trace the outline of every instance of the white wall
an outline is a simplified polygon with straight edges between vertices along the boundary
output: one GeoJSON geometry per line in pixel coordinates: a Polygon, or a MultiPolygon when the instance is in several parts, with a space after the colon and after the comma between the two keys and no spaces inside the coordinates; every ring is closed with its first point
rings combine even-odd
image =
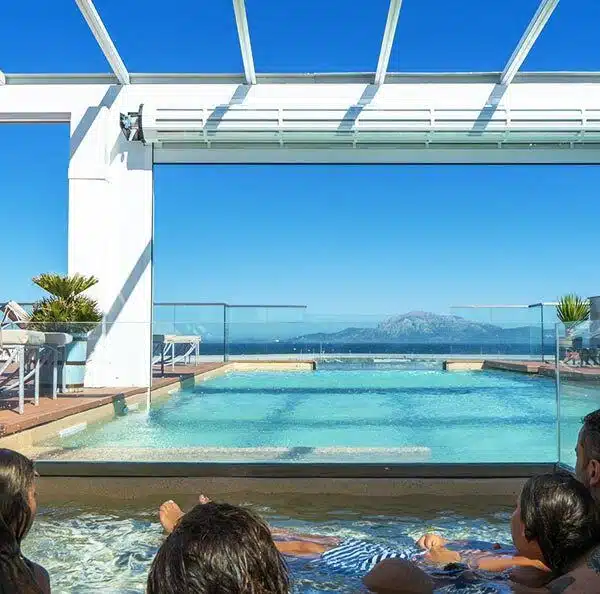
{"type": "Polygon", "coordinates": [[[151,349],[153,194],[152,149],[141,144],[127,143],[119,130],[119,101],[110,106],[73,112],[71,124],[72,153],[69,170],[69,215],[68,274],[78,273],[95,275],[100,283],[89,291],[105,314],[105,320],[98,332],[93,333],[88,346],[88,361],[85,380],[86,387],[127,386],[145,387],[151,382],[151,349]],[[80,133],[83,125],[86,134],[80,133]]]}

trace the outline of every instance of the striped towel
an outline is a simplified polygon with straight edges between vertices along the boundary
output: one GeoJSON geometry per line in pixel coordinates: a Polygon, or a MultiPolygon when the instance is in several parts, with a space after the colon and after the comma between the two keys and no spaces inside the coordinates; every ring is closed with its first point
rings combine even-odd
{"type": "Polygon", "coordinates": [[[319,561],[325,564],[329,567],[338,571],[355,573],[358,572],[364,573],[368,572],[380,562],[388,558],[411,559],[419,555],[416,550],[398,550],[390,548],[384,545],[352,539],[349,539],[344,541],[338,546],[322,554],[319,561]]]}

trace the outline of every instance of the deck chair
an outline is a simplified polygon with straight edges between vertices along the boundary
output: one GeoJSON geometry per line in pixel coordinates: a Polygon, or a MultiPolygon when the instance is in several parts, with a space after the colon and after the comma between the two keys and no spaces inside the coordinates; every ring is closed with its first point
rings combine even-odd
{"type": "Polygon", "coordinates": [[[0,363],[0,391],[18,389],[18,410],[19,414],[24,414],[25,382],[34,377],[34,405],[39,405],[39,373],[42,360],[41,353],[45,345],[45,335],[41,332],[17,329],[0,329],[0,353],[6,353],[6,360],[0,363]],[[6,373],[13,364],[17,365],[18,372],[6,373]],[[18,379],[12,377],[18,374],[18,379]]]}
{"type": "Polygon", "coordinates": [[[153,337],[153,364],[160,363],[161,367],[161,374],[164,374],[164,368],[165,364],[169,364],[173,370],[177,363],[190,363],[192,355],[194,358],[194,363],[197,364],[202,337],[198,335],[171,335],[155,334],[153,337]],[[176,355],[176,345],[184,345],[182,353],[176,355]]]}
{"type": "Polygon", "coordinates": [[[9,301],[3,305],[0,311],[2,311],[2,319],[0,323],[1,328],[14,326],[18,328],[26,329],[27,324],[30,322],[31,318],[30,314],[21,306],[16,301],[9,301]]]}
{"type": "MultiPolygon", "coordinates": [[[[24,408],[24,398],[25,382],[34,377],[34,403],[39,405],[39,372],[42,365],[52,365],[52,399],[56,399],[58,394],[58,363],[60,351],[74,340],[70,334],[59,332],[43,332],[27,330],[32,316],[15,301],[8,301],[0,310],[2,314],[2,321],[0,325],[0,355],[5,354],[6,358],[4,362],[0,362],[0,391],[18,388],[19,394],[19,412],[22,413],[24,408]],[[1,378],[13,363],[18,364],[19,374],[19,380],[9,383],[10,379],[1,380],[1,378]]],[[[64,375],[61,384],[61,392],[65,392],[64,375]]]]}

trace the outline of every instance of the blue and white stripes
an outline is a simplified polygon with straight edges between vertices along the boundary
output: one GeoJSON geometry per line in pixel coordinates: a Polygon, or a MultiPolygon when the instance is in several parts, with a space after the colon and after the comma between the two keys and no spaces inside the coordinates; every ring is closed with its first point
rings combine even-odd
{"type": "Polygon", "coordinates": [[[359,572],[364,573],[368,572],[372,569],[380,562],[386,559],[394,558],[405,559],[411,559],[417,554],[415,550],[398,550],[390,548],[384,545],[352,539],[349,539],[342,542],[339,546],[324,553],[320,556],[320,561],[324,563],[329,567],[336,570],[346,572],[355,573],[359,572]]]}

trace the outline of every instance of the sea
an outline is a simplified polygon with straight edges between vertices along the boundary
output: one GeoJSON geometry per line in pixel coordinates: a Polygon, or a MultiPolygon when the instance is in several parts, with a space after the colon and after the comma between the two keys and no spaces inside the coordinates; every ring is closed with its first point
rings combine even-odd
{"type": "MultiPolygon", "coordinates": [[[[230,342],[223,341],[219,342],[203,342],[201,349],[203,355],[219,355],[225,353],[235,356],[268,354],[277,355],[310,354],[351,354],[364,355],[375,354],[408,355],[422,354],[433,355],[466,355],[481,356],[485,355],[542,356],[542,348],[540,343],[526,344],[504,343],[410,343],[376,342],[354,343],[332,342],[313,343],[288,341],[238,341],[230,342]]],[[[544,344],[544,355],[552,356],[555,352],[555,344],[544,344]]]]}

